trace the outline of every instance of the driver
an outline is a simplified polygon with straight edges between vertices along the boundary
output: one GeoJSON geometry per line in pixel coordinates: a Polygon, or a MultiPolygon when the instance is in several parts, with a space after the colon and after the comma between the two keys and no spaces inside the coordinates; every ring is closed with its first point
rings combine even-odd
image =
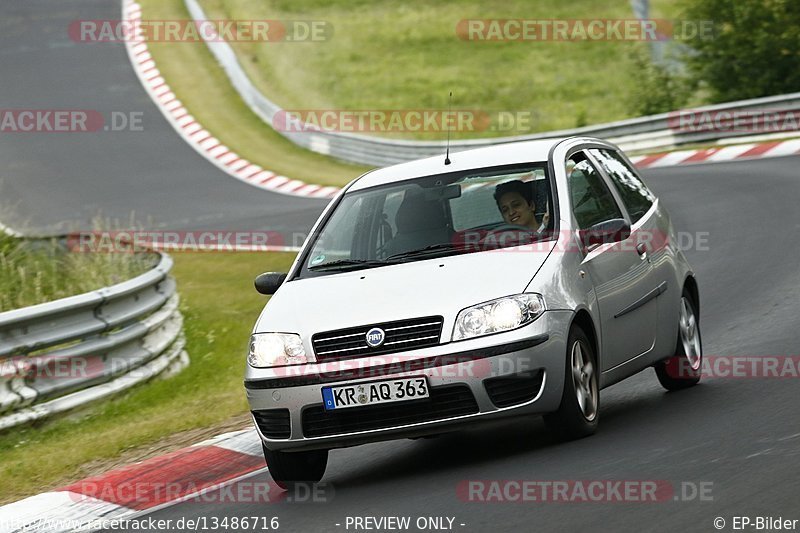
{"type": "Polygon", "coordinates": [[[518,180],[500,183],[495,189],[494,197],[501,214],[506,223],[527,228],[541,234],[548,227],[550,215],[549,206],[540,223],[535,219],[535,206],[531,184],[518,180]]]}

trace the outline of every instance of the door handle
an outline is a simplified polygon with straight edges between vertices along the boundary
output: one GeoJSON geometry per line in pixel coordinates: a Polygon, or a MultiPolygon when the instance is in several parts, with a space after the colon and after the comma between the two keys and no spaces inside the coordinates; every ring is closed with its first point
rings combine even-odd
{"type": "Polygon", "coordinates": [[[645,243],[640,243],[636,246],[636,250],[642,260],[648,259],[647,258],[647,247],[645,243]]]}

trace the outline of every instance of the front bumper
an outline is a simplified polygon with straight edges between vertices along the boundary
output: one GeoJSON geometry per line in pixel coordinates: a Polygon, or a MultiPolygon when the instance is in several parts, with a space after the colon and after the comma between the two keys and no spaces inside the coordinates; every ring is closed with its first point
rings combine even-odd
{"type": "Polygon", "coordinates": [[[546,413],[557,409],[561,399],[564,378],[567,336],[573,315],[572,311],[547,311],[530,325],[513,331],[401,353],[329,363],[270,369],[248,369],[245,384],[249,404],[252,411],[258,414],[256,428],[266,447],[272,450],[307,450],[343,447],[389,439],[421,436],[455,430],[465,426],[509,416],[546,413]],[[344,385],[426,375],[432,399],[393,403],[381,408],[357,407],[329,412],[322,410],[322,387],[333,385],[344,385]],[[529,382],[530,388],[516,404],[513,395],[498,396],[496,385],[517,390],[527,387],[529,382]],[[280,432],[268,431],[264,421],[280,424],[280,432]],[[498,378],[519,379],[516,386],[498,378]]]}

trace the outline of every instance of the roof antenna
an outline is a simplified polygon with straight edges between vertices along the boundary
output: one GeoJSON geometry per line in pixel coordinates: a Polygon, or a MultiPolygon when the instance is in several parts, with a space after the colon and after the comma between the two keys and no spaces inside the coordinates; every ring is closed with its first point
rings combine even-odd
{"type": "Polygon", "coordinates": [[[446,149],[446,155],[444,163],[446,165],[450,165],[451,161],[449,157],[450,130],[450,126],[449,121],[451,116],[452,100],[452,90],[449,94],[448,115],[447,140],[446,149]]]}

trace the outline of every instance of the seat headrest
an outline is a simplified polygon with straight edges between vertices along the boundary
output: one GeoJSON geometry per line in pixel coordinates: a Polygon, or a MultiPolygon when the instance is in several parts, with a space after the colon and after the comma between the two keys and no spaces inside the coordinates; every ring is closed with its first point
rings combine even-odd
{"type": "Polygon", "coordinates": [[[395,220],[398,233],[403,232],[410,232],[431,229],[444,228],[446,224],[445,214],[441,202],[436,200],[427,200],[422,193],[408,191],[398,209],[395,220]]]}

